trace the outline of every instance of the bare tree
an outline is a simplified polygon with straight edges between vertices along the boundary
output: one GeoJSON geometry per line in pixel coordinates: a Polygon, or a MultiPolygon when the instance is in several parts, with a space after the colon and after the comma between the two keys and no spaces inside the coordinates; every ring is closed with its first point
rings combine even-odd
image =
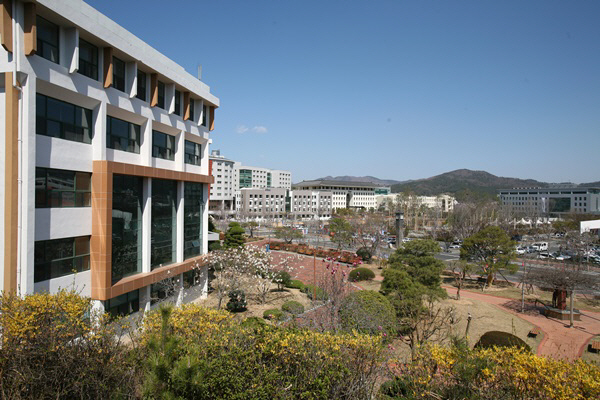
{"type": "Polygon", "coordinates": [[[460,300],[460,292],[467,276],[470,276],[471,272],[475,271],[475,265],[471,264],[464,260],[460,260],[456,261],[452,261],[450,264],[457,288],[457,292],[456,296],[457,300],[460,300]]]}

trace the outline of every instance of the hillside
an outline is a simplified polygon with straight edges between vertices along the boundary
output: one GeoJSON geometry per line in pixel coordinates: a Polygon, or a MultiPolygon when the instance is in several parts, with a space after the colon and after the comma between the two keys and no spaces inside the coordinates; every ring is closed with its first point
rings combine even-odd
{"type": "Polygon", "coordinates": [[[485,171],[476,171],[465,169],[460,169],[431,177],[398,184],[392,186],[392,193],[411,191],[418,195],[436,195],[442,193],[447,193],[455,195],[460,199],[466,196],[475,197],[496,197],[496,189],[518,187],[545,187],[549,184],[531,179],[524,179],[501,177],[496,176],[485,171]]]}
{"type": "Polygon", "coordinates": [[[332,180],[350,182],[369,182],[381,185],[388,186],[392,185],[405,183],[411,181],[402,181],[381,179],[371,176],[364,176],[360,177],[352,176],[337,176],[335,177],[331,176],[324,177],[316,179],[318,180],[332,180]]]}

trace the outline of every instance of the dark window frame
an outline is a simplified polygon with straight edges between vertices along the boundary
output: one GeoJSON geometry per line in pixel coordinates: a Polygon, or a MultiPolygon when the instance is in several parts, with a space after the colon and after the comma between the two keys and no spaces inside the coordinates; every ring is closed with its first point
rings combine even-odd
{"type": "Polygon", "coordinates": [[[194,121],[194,117],[195,101],[194,99],[190,98],[189,101],[189,120],[194,121]]]}
{"type": "Polygon", "coordinates": [[[105,312],[111,314],[111,316],[116,317],[132,314],[133,313],[139,311],[139,290],[133,290],[133,291],[126,293],[108,300],[104,301],[104,306],[105,312]]]}
{"type": "Polygon", "coordinates": [[[91,173],[87,172],[55,169],[40,167],[36,167],[35,208],[60,208],[91,207],[91,173]],[[72,177],[72,187],[64,188],[60,188],[61,173],[66,180],[72,177]],[[51,182],[56,182],[57,188],[53,188],[51,182]],[[87,188],[81,189],[82,183],[87,188]]]}
{"type": "Polygon", "coordinates": [[[34,243],[34,281],[35,283],[70,275],[90,269],[90,236],[75,237],[38,241],[34,243]],[[61,249],[64,250],[72,249],[68,253],[57,257],[48,256],[48,254],[56,253],[60,253],[61,249]],[[82,240],[78,246],[77,240],[82,240]],[[79,246],[84,247],[78,249],[79,246]]]}
{"type": "Polygon", "coordinates": [[[37,42],[37,49],[36,54],[39,56],[57,64],[60,64],[60,27],[52,22],[38,15],[37,14],[36,20],[37,32],[36,30],[37,42]],[[45,37],[44,33],[46,29],[51,30],[55,30],[56,42],[52,41],[51,38],[45,37]],[[52,58],[52,50],[55,50],[55,59],[52,58]]]}
{"type": "Polygon", "coordinates": [[[202,108],[202,121],[201,125],[207,127],[207,119],[208,107],[205,105],[203,105],[202,108]]]}
{"type": "Polygon", "coordinates": [[[126,62],[114,56],[112,61],[113,65],[113,78],[112,87],[120,91],[125,92],[126,88],[126,62]],[[122,65],[122,77],[119,73],[121,69],[122,65]]]}
{"type": "Polygon", "coordinates": [[[157,106],[163,109],[165,109],[165,85],[162,81],[157,81],[157,106]]]}
{"type": "Polygon", "coordinates": [[[186,140],[184,146],[185,153],[184,162],[187,164],[199,166],[201,165],[202,153],[202,148],[201,144],[186,140]],[[189,148],[188,144],[193,144],[194,146],[193,152],[189,152],[190,148],[189,148]],[[197,148],[197,153],[196,151],[197,148]]]}
{"type": "Polygon", "coordinates": [[[137,74],[137,92],[136,97],[141,100],[143,101],[147,101],[147,74],[144,72],[138,69],[137,74]]]}
{"type": "Polygon", "coordinates": [[[82,143],[91,144],[93,136],[93,114],[92,110],[38,93],[36,95],[36,134],[68,140],[82,143]],[[51,108],[56,112],[48,116],[50,110],[48,106],[49,101],[51,104],[51,108]],[[89,122],[89,126],[83,125],[83,115],[85,115],[85,120],[89,122]],[[70,108],[72,108],[72,119],[64,117],[70,113],[70,108]],[[77,119],[81,119],[81,123],[77,124],[77,119]],[[76,136],[82,137],[76,139],[76,136]],[[58,112],[58,117],[55,113],[58,112]]]}
{"type": "Polygon", "coordinates": [[[173,161],[175,157],[176,150],[175,141],[175,136],[169,135],[160,131],[152,130],[152,157],[159,158],[173,161]],[[164,140],[165,146],[160,145],[162,144],[157,144],[164,140]]]}
{"type": "Polygon", "coordinates": [[[162,179],[152,179],[152,194],[151,227],[150,231],[151,237],[151,269],[153,270],[176,262],[177,243],[177,239],[176,235],[177,231],[177,181],[162,179]]]}
{"type": "Polygon", "coordinates": [[[88,77],[95,80],[98,80],[99,63],[99,59],[98,57],[99,51],[98,47],[85,40],[80,38],[79,41],[79,64],[78,73],[88,77]],[[90,54],[91,60],[88,60],[82,57],[82,48],[87,48],[90,54]]]}
{"type": "Polygon", "coordinates": [[[203,197],[204,185],[200,183],[185,182],[184,193],[184,259],[188,259],[202,254],[202,240],[203,228],[202,230],[203,215],[205,206],[203,197]]]}
{"type": "Polygon", "coordinates": [[[139,154],[140,150],[141,126],[118,118],[107,115],[107,125],[106,129],[107,137],[107,148],[139,154]],[[113,125],[115,120],[128,124],[128,130],[129,134],[126,136],[117,133],[113,133],[113,125]],[[117,148],[115,145],[117,137],[121,145],[117,148]],[[123,140],[127,140],[127,146],[122,146],[123,140]],[[132,128],[135,137],[131,139],[132,128]]]}
{"type": "Polygon", "coordinates": [[[181,116],[181,92],[177,90],[175,90],[174,99],[174,113],[179,116],[181,116]]]}

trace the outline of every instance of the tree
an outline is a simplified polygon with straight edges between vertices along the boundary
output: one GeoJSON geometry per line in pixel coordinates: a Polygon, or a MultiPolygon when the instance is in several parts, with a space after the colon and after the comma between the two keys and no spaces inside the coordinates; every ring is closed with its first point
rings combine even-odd
{"type": "Polygon", "coordinates": [[[241,224],[242,227],[250,230],[250,237],[253,237],[253,232],[255,228],[259,226],[259,224],[255,221],[249,221],[241,224]]]}
{"type": "Polygon", "coordinates": [[[464,260],[460,260],[458,261],[454,261],[450,263],[451,269],[454,276],[455,281],[457,288],[457,292],[456,296],[457,300],[460,300],[460,292],[462,288],[464,281],[468,275],[475,270],[473,265],[464,260]]]}
{"type": "Polygon", "coordinates": [[[461,203],[456,205],[446,221],[453,236],[459,240],[463,240],[475,234],[489,225],[495,219],[496,206],[492,203],[486,202],[461,203]]]}
{"type": "Polygon", "coordinates": [[[282,227],[278,227],[274,229],[274,234],[276,238],[284,240],[285,242],[289,244],[293,243],[293,240],[301,239],[303,236],[301,231],[295,228],[291,227],[284,226],[282,227]]]}
{"type": "Polygon", "coordinates": [[[380,293],[369,290],[362,290],[349,293],[343,300],[340,309],[341,326],[343,330],[350,332],[354,329],[361,333],[365,333],[375,335],[384,333],[391,336],[395,331],[395,311],[388,298],[380,293]]]}
{"type": "Polygon", "coordinates": [[[342,218],[332,218],[329,223],[329,230],[333,235],[331,241],[337,244],[340,251],[344,245],[348,245],[352,243],[353,237],[352,239],[353,232],[352,227],[348,221],[342,218]]]}
{"type": "Polygon", "coordinates": [[[231,222],[225,236],[224,247],[226,248],[230,248],[244,246],[244,240],[243,236],[245,232],[243,228],[241,227],[239,223],[235,222],[231,222]]]}
{"type": "Polygon", "coordinates": [[[378,249],[385,243],[386,236],[385,232],[387,231],[388,227],[387,219],[380,213],[371,212],[360,218],[355,218],[350,221],[349,222],[352,231],[356,237],[354,240],[358,248],[366,250],[369,254],[368,259],[377,254],[378,249]]]}
{"type": "Polygon", "coordinates": [[[229,292],[240,288],[243,276],[247,273],[246,268],[247,267],[245,247],[233,247],[228,249],[212,251],[209,255],[208,260],[208,265],[213,271],[214,276],[209,285],[214,289],[218,302],[218,307],[220,310],[223,299],[227,296],[229,292]]]}
{"type": "Polygon", "coordinates": [[[503,269],[505,269],[513,273],[518,270],[518,265],[512,264],[511,261],[516,258],[515,249],[516,243],[509,238],[505,231],[496,226],[490,226],[485,228],[473,235],[465,239],[460,251],[461,259],[468,260],[473,260],[479,263],[483,271],[487,276],[487,285],[491,287],[496,273],[503,269]]]}

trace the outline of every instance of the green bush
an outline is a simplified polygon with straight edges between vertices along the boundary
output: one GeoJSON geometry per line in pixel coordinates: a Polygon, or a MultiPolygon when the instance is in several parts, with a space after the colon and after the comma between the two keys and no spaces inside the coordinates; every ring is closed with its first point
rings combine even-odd
{"type": "Polygon", "coordinates": [[[274,281],[277,285],[279,291],[282,291],[284,287],[287,287],[291,282],[291,275],[286,271],[279,271],[275,276],[274,281]]]}
{"type": "Polygon", "coordinates": [[[283,311],[296,315],[301,314],[304,312],[304,306],[300,303],[296,301],[287,301],[281,307],[283,311]]]}
{"type": "Polygon", "coordinates": [[[208,247],[209,251],[213,251],[220,250],[222,249],[222,245],[221,245],[220,241],[214,241],[210,242],[208,247]]]}
{"type": "Polygon", "coordinates": [[[352,292],[345,297],[342,302],[339,313],[343,330],[350,332],[354,329],[361,333],[374,334],[381,334],[389,338],[396,330],[396,317],[395,310],[389,300],[382,294],[374,291],[366,290],[352,292]]]}
{"type": "Polygon", "coordinates": [[[263,318],[269,320],[279,322],[277,321],[282,321],[285,319],[285,315],[282,310],[276,309],[268,309],[270,310],[265,310],[263,314],[263,318]]]}
{"type": "Polygon", "coordinates": [[[264,319],[257,317],[248,317],[240,324],[242,327],[254,329],[252,330],[256,331],[262,329],[263,329],[269,325],[264,321],[264,319]]]}
{"type": "Polygon", "coordinates": [[[518,337],[507,332],[495,331],[489,331],[482,335],[481,337],[474,347],[477,348],[509,347],[520,347],[525,349],[531,352],[531,347],[518,337]]]}
{"type": "Polygon", "coordinates": [[[360,258],[364,261],[362,262],[370,262],[372,255],[370,251],[365,247],[362,247],[356,251],[357,256],[362,257],[360,258]]]}
{"type": "Polygon", "coordinates": [[[304,287],[305,286],[303,282],[299,280],[292,280],[285,286],[288,288],[298,289],[302,290],[304,287]]]}
{"type": "Polygon", "coordinates": [[[327,293],[321,288],[317,286],[315,292],[315,285],[309,284],[310,285],[306,285],[300,290],[304,293],[307,294],[308,298],[312,300],[318,300],[323,301],[328,299],[327,293]],[[313,299],[313,295],[315,294],[316,291],[316,299],[313,299]]]}
{"type": "Polygon", "coordinates": [[[228,293],[229,300],[226,306],[227,310],[231,312],[237,312],[246,311],[247,303],[245,299],[245,294],[243,290],[234,290],[228,293]]]}
{"type": "Polygon", "coordinates": [[[359,267],[351,271],[349,275],[349,281],[354,282],[369,280],[371,280],[375,278],[375,276],[374,272],[367,268],[363,267],[359,267]]]}

